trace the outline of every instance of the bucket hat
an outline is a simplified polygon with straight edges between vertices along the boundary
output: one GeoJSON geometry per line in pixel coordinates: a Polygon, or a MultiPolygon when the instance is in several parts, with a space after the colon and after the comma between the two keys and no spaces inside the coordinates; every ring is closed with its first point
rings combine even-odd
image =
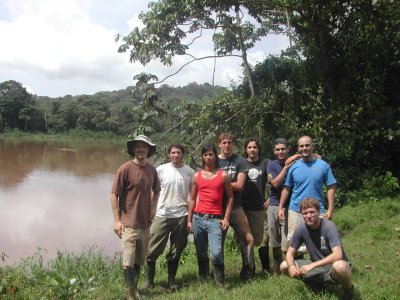
{"type": "Polygon", "coordinates": [[[156,151],[156,144],[152,143],[150,139],[147,136],[143,135],[139,135],[132,140],[128,140],[127,143],[127,151],[130,156],[134,157],[133,147],[136,142],[141,141],[149,145],[149,151],[147,155],[147,158],[151,157],[156,151]]]}

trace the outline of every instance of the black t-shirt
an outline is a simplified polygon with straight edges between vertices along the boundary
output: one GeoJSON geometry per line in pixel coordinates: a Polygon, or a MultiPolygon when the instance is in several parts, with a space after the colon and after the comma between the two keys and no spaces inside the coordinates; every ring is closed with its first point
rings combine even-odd
{"type": "MultiPolygon", "coordinates": [[[[246,173],[247,169],[246,168],[246,160],[242,157],[235,154],[228,158],[229,159],[218,158],[219,162],[219,168],[224,170],[230,177],[230,181],[232,182],[236,182],[239,173],[246,173]]],[[[234,201],[233,208],[236,208],[241,206],[241,193],[238,191],[233,191],[234,201]]],[[[226,205],[226,196],[224,192],[223,206],[225,209],[226,205]]]]}
{"type": "Polygon", "coordinates": [[[244,188],[241,195],[242,205],[244,210],[263,210],[263,205],[265,201],[265,192],[267,180],[267,166],[270,160],[266,159],[260,159],[255,162],[250,162],[246,160],[246,168],[248,171],[246,174],[246,180],[244,188]]]}

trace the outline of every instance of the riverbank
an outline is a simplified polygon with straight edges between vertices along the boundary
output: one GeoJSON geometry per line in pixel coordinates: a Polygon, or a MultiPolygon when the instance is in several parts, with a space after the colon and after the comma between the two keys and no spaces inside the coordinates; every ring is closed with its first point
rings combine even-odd
{"type": "Polygon", "coordinates": [[[59,141],[82,140],[93,141],[98,140],[102,140],[107,141],[111,143],[122,143],[127,140],[127,136],[119,136],[114,134],[110,132],[98,132],[87,130],[78,129],[74,129],[66,132],[60,133],[47,133],[49,134],[41,133],[29,133],[18,130],[10,130],[0,134],[0,138],[10,139],[25,140],[31,140],[44,141],[42,140],[51,141],[59,141]]]}
{"type": "MultiPolygon", "coordinates": [[[[7,299],[82,299],[124,299],[123,275],[121,269],[120,255],[105,257],[100,249],[94,247],[82,254],[59,252],[56,258],[45,263],[45,250],[39,249],[37,254],[14,266],[2,267],[1,259],[7,259],[4,252],[0,257],[0,298],[7,299]]],[[[353,279],[359,299],[396,299],[399,294],[400,279],[397,271],[400,266],[400,252],[398,248],[400,237],[400,197],[380,199],[375,201],[360,198],[360,201],[352,206],[346,206],[335,211],[334,220],[340,230],[345,250],[353,265],[353,279]]],[[[166,263],[164,257],[160,258],[157,267],[156,286],[151,290],[141,290],[146,299],[320,299],[336,299],[341,296],[341,289],[336,287],[315,295],[300,282],[286,277],[266,277],[261,274],[259,262],[257,257],[257,277],[250,282],[242,283],[239,278],[240,254],[230,235],[225,243],[226,271],[226,289],[222,290],[216,288],[212,280],[203,284],[197,282],[197,266],[193,242],[189,244],[182,258],[177,277],[180,290],[173,293],[166,289],[166,263]]],[[[143,273],[139,283],[139,288],[143,287],[143,273]]]]}

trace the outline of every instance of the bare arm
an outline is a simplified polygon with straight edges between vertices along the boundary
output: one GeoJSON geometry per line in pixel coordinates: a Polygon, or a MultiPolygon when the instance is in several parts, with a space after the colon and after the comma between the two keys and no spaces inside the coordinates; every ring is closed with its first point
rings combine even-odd
{"type": "Polygon", "coordinates": [[[282,190],[279,204],[278,211],[278,217],[280,220],[284,220],[284,211],[283,211],[285,203],[286,203],[289,193],[289,188],[285,186],[284,186],[282,190]]]}
{"type": "Polygon", "coordinates": [[[280,187],[280,186],[285,180],[287,172],[291,166],[292,165],[302,156],[299,154],[294,154],[286,159],[284,167],[283,167],[281,172],[274,178],[269,180],[269,183],[276,189],[280,187]]]}
{"type": "Polygon", "coordinates": [[[189,201],[188,208],[188,212],[187,229],[189,233],[193,232],[193,228],[192,224],[193,212],[196,204],[197,192],[198,194],[197,187],[197,179],[198,173],[195,173],[192,178],[191,183],[191,197],[189,201]]]}
{"type": "Polygon", "coordinates": [[[153,192],[152,195],[151,204],[152,202],[151,213],[151,219],[152,221],[156,214],[158,200],[159,198],[160,192],[153,192]]]}
{"type": "Polygon", "coordinates": [[[301,276],[301,274],[300,270],[296,264],[294,258],[297,251],[295,248],[291,247],[290,246],[286,254],[286,261],[288,268],[288,272],[291,277],[297,277],[301,276]]]}
{"type": "Polygon", "coordinates": [[[231,188],[232,186],[233,191],[241,191],[245,188],[244,187],[246,179],[246,174],[242,172],[240,173],[239,173],[237,177],[237,181],[231,183],[231,188]]]}
{"type": "Polygon", "coordinates": [[[335,197],[335,189],[336,191],[335,185],[331,185],[327,187],[327,193],[328,205],[328,209],[325,215],[325,219],[331,220],[333,218],[333,214],[335,197]]]}
{"type": "Polygon", "coordinates": [[[113,214],[114,222],[114,231],[120,238],[124,227],[122,223],[120,220],[119,207],[118,197],[115,193],[111,193],[111,205],[113,214]]]}
{"type": "MultiPolygon", "coordinates": [[[[225,171],[222,176],[223,184],[227,199],[226,207],[225,211],[225,215],[223,220],[221,220],[221,226],[223,230],[227,230],[229,227],[229,221],[233,205],[233,192],[229,176],[225,171]]],[[[239,174],[243,174],[245,173],[241,173],[239,174]]]]}
{"type": "Polygon", "coordinates": [[[271,180],[270,179],[270,184],[275,188],[279,188],[280,186],[284,181],[286,177],[287,172],[291,165],[292,165],[302,156],[299,154],[295,154],[286,159],[285,164],[281,171],[276,177],[271,180]]]}
{"type": "Polygon", "coordinates": [[[276,189],[280,187],[280,186],[284,181],[286,177],[287,172],[289,168],[290,167],[285,165],[282,169],[280,173],[274,178],[271,181],[270,179],[270,184],[276,189]]]}

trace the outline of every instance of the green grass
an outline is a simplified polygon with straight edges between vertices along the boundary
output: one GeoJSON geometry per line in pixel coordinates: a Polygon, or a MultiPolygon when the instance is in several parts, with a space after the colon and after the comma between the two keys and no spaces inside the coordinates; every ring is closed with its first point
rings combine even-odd
{"type": "MultiPolygon", "coordinates": [[[[377,201],[361,201],[353,206],[346,206],[335,211],[334,220],[341,232],[344,247],[353,265],[353,279],[359,299],[398,299],[400,294],[400,216],[400,198],[388,198],[377,201]]],[[[10,267],[0,267],[0,299],[124,299],[124,286],[120,258],[104,257],[98,249],[94,248],[81,254],[60,252],[56,258],[45,263],[45,251],[40,249],[36,255],[23,261],[19,265],[10,267]]],[[[242,283],[239,278],[239,272],[241,261],[237,246],[229,237],[226,242],[225,256],[226,262],[226,286],[224,290],[218,289],[212,281],[200,284],[197,279],[197,266],[193,243],[189,244],[183,255],[177,277],[177,281],[181,287],[179,291],[173,293],[167,289],[166,262],[160,258],[157,265],[156,286],[150,290],[143,290],[143,273],[140,278],[139,287],[145,299],[318,299],[336,299],[342,295],[341,288],[335,287],[321,293],[316,294],[306,288],[302,282],[284,276],[276,277],[265,277],[258,271],[256,278],[250,282],[242,283]]],[[[257,270],[261,269],[257,257],[257,270]]]]}

